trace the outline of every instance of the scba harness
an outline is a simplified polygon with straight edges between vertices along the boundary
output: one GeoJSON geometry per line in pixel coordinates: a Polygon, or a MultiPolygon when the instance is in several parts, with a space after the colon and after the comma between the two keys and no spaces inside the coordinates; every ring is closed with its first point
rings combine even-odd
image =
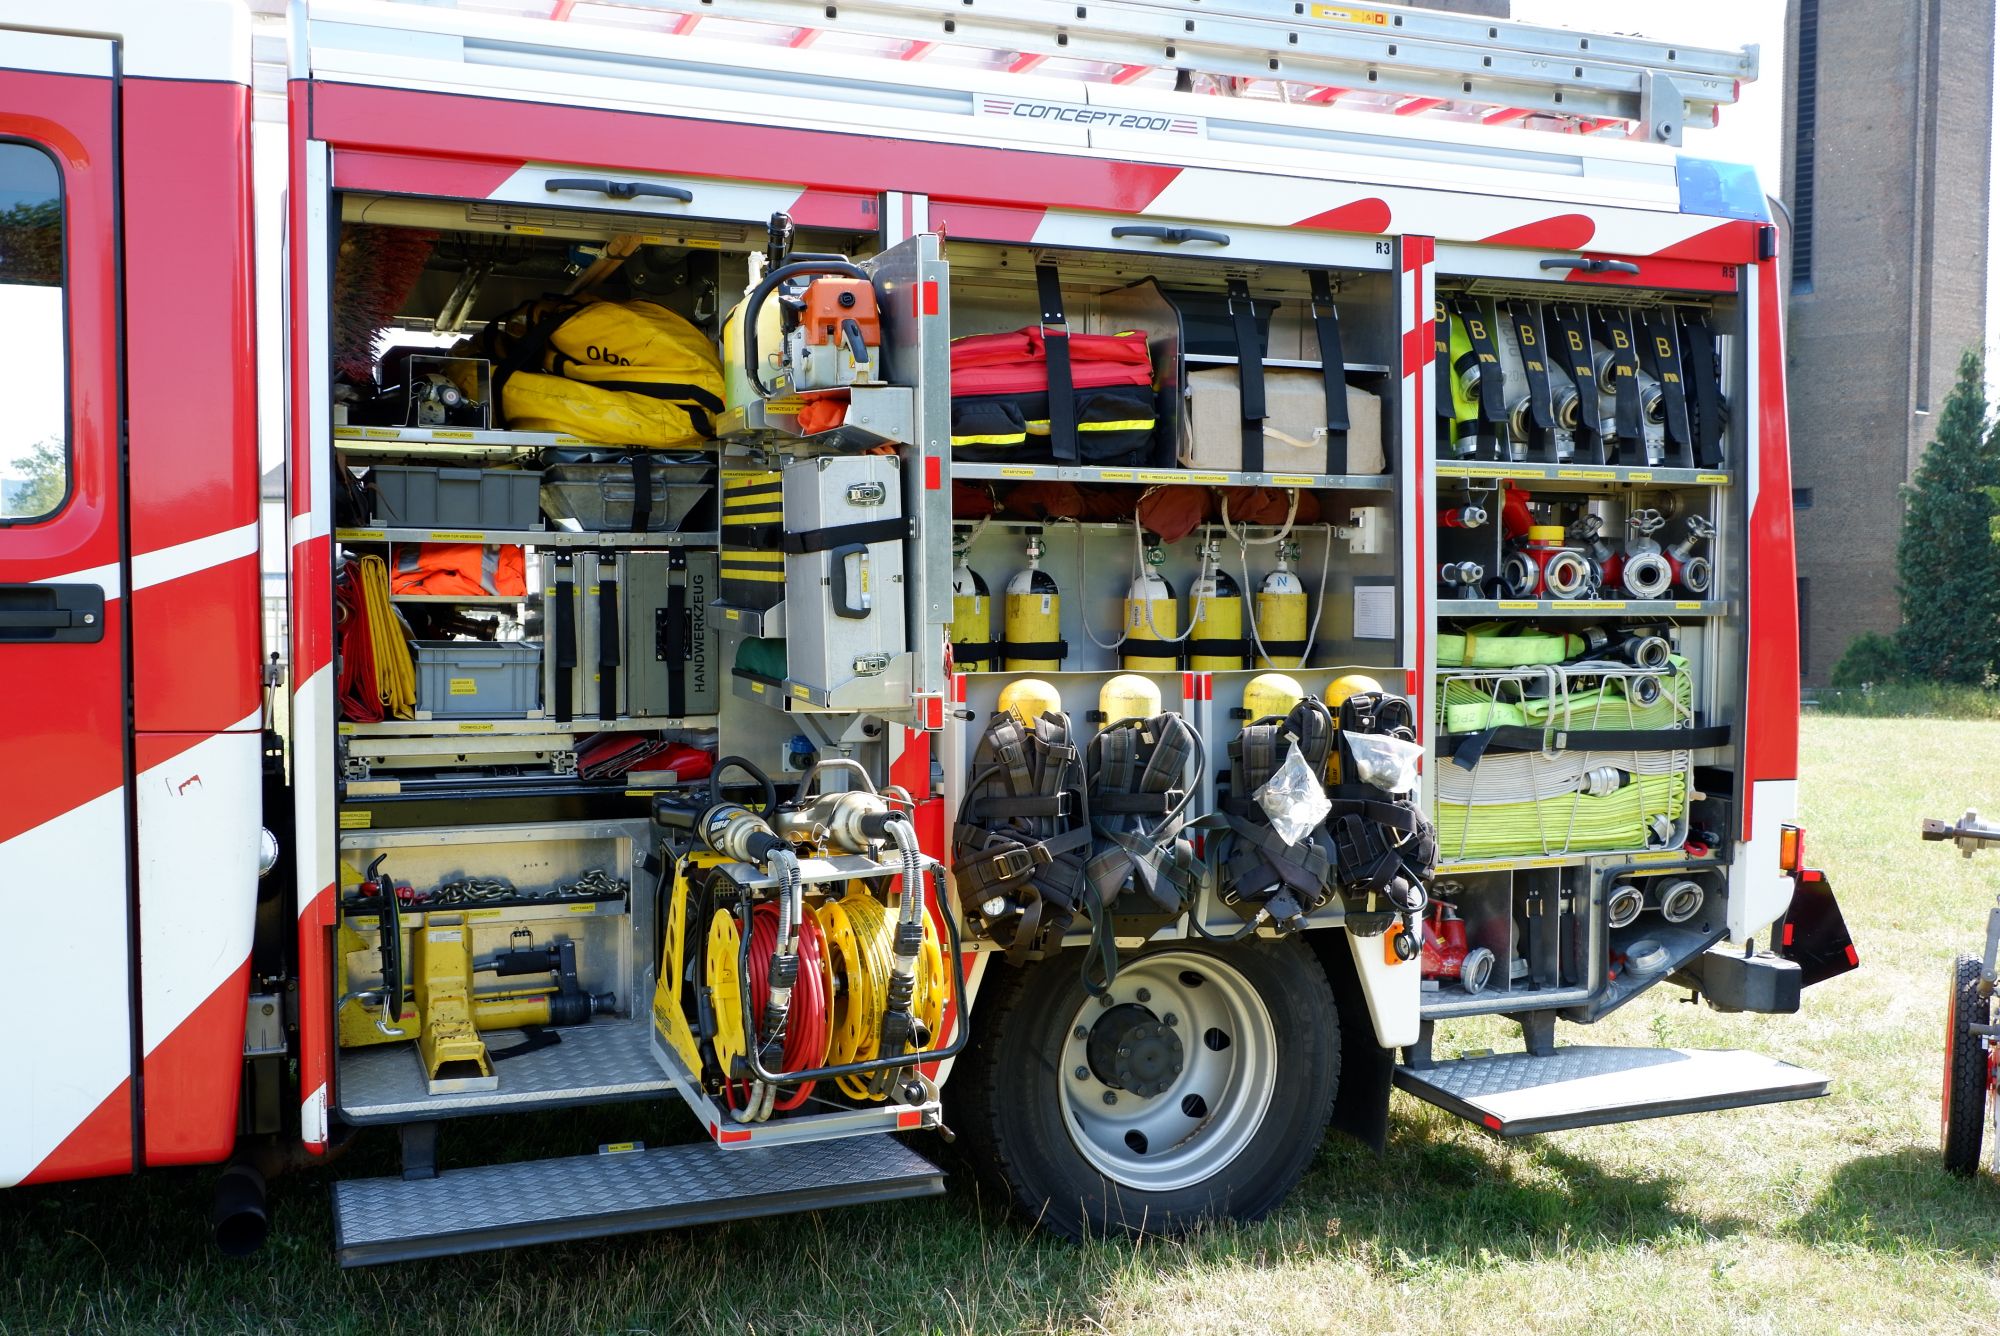
{"type": "Polygon", "coordinates": [[[1086,985],[1101,992],[1118,970],[1112,917],[1166,920],[1180,914],[1199,888],[1202,873],[1191,842],[1182,835],[1186,812],[1202,762],[1199,740],[1184,718],[1170,714],[1120,721],[1104,729],[1080,752],[1067,715],[1049,711],[1027,730],[1009,711],[994,714],[975,752],[974,772],[954,835],[955,874],[975,932],[1005,947],[1013,959],[1031,959],[1056,950],[1079,913],[1092,923],[1092,943],[1085,962],[1086,985]]]}
{"type": "Polygon", "coordinates": [[[1302,930],[1307,916],[1327,905],[1340,891],[1342,916],[1351,932],[1368,937],[1387,929],[1397,915],[1422,911],[1436,856],[1436,831],[1408,794],[1389,794],[1360,779],[1349,738],[1366,735],[1413,737],[1412,718],[1406,702],[1376,693],[1358,693],[1342,703],[1338,724],[1326,704],[1308,697],[1284,717],[1270,716],[1248,723],[1230,746],[1230,787],[1217,814],[1195,825],[1217,832],[1208,845],[1209,869],[1221,899],[1246,919],[1246,933],[1268,919],[1284,932],[1302,930]],[[1340,778],[1326,788],[1330,806],[1326,816],[1295,843],[1286,843],[1255,796],[1279,770],[1294,742],[1314,775],[1323,777],[1337,748],[1340,778]]]}
{"type": "Polygon", "coordinates": [[[1072,921],[1083,886],[1092,842],[1081,753],[1073,742],[1068,715],[1045,712],[1029,729],[1004,709],[992,717],[975,751],[973,772],[954,832],[954,874],[974,932],[1003,946],[1017,961],[1041,954],[1051,942],[1058,946],[1072,921]]]}
{"type": "Polygon", "coordinates": [[[1230,784],[1217,813],[1195,824],[1214,835],[1206,844],[1209,868],[1221,899],[1245,918],[1247,928],[1271,919],[1284,931],[1302,930],[1305,916],[1323,906],[1332,895],[1335,860],[1334,840],[1323,821],[1294,843],[1285,842],[1255,797],[1284,763],[1294,742],[1314,775],[1324,775],[1335,738],[1332,713],[1319,699],[1306,698],[1284,716],[1267,716],[1247,723],[1229,746],[1230,784]]]}

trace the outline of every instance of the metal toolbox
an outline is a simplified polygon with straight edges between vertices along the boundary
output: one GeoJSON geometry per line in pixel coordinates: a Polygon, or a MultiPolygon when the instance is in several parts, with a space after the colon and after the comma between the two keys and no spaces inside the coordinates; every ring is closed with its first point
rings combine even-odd
{"type": "Polygon", "coordinates": [[[621,666],[623,656],[617,559],[589,551],[557,550],[543,553],[544,696],[548,717],[560,722],[575,720],[613,720],[621,716],[624,702],[621,666]]]}
{"type": "Polygon", "coordinates": [[[541,527],[538,493],[544,476],[538,471],[379,464],[370,471],[376,495],[372,522],[385,527],[426,529],[487,530],[528,530],[541,527]]]}
{"type": "Polygon", "coordinates": [[[417,678],[416,708],[434,718],[526,718],[538,711],[540,647],[532,642],[412,641],[417,678]]]}
{"type": "Polygon", "coordinates": [[[551,518],[586,532],[674,532],[714,487],[713,465],[706,457],[639,452],[618,460],[546,461],[540,502],[551,518]],[[642,496],[650,498],[643,507],[637,503],[642,496]],[[642,478],[650,484],[642,490],[642,478]]]}
{"type": "Polygon", "coordinates": [[[626,553],[624,574],[619,583],[624,593],[626,714],[634,718],[712,715],[720,709],[720,645],[710,605],[718,595],[718,556],[713,551],[666,551],[626,553]]]}
{"type": "MultiPolygon", "coordinates": [[[[900,459],[885,455],[831,456],[788,460],[782,470],[784,576],[789,678],[832,694],[858,679],[884,678],[895,659],[907,652],[904,570],[907,523],[903,513],[900,459]]],[[[908,702],[870,700],[879,709],[908,702]]]]}

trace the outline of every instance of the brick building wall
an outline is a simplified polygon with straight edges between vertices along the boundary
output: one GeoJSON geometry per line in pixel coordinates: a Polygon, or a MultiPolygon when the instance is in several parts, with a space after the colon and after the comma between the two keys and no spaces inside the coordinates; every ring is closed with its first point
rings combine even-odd
{"type": "Polygon", "coordinates": [[[1924,450],[1963,349],[1984,344],[1995,10],[1993,0],[1788,0],[1782,197],[1795,213],[1789,239],[1788,373],[1801,600],[1802,666],[1807,683],[1824,683],[1847,645],[1860,633],[1893,631],[1899,619],[1895,553],[1903,505],[1900,492],[1924,450]]]}

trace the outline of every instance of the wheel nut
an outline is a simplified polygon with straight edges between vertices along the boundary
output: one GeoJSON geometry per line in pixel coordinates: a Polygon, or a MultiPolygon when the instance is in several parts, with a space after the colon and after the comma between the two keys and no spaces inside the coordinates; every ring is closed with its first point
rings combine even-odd
{"type": "Polygon", "coordinates": [[[1073,1031],[1073,1038],[1080,1040],[1086,1039],[1088,1035],[1088,1031],[1086,1027],[1078,1026],[1073,1031]]]}
{"type": "Polygon", "coordinates": [[[1129,1046],[1121,1046],[1116,1051],[1118,1057],[1130,1057],[1130,1050],[1129,1046]]]}
{"type": "Polygon", "coordinates": [[[1087,1066],[1080,1066],[1074,1069],[1074,1077],[1080,1081],[1089,1079],[1089,1071],[1087,1066]]]}
{"type": "Polygon", "coordinates": [[[1115,1092],[1108,1090],[1104,1092],[1103,1101],[1106,1105],[1115,1105],[1117,1101],[1117,1097],[1115,1092]]]}
{"type": "Polygon", "coordinates": [[[1136,994],[1136,1000],[1141,1003],[1149,1002],[1151,995],[1149,990],[1145,988],[1139,988],[1136,994]]]}
{"type": "Polygon", "coordinates": [[[1169,1027],[1173,1027],[1178,1025],[1178,1018],[1176,1014],[1169,1012],[1164,1015],[1163,1020],[1165,1025],[1169,1027]]]}
{"type": "Polygon", "coordinates": [[[1183,1063],[1179,1062],[1175,1062],[1172,1067],[1172,1073],[1177,1076],[1183,1071],[1183,1063]]]}
{"type": "Polygon", "coordinates": [[[1114,1004],[1113,1000],[1108,993],[1103,995],[1099,996],[1098,1001],[1101,1008],[1106,1009],[1111,1008],[1114,1004]]]}

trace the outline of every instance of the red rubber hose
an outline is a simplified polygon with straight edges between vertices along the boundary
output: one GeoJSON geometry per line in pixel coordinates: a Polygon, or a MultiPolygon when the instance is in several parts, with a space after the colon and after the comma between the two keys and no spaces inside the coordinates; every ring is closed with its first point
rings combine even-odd
{"type": "MultiPolygon", "coordinates": [[[[798,979],[791,995],[783,1052],[783,1071],[793,1071],[823,1064],[829,1041],[830,1010],[821,963],[823,944],[818,923],[808,915],[801,924],[798,979]]],[[[777,943],[778,911],[776,904],[762,902],[753,908],[749,962],[751,1014],[761,1018],[769,997],[769,965],[777,943]]],[[[815,1083],[807,1082],[773,1102],[774,1110],[789,1111],[800,1107],[811,1094],[815,1083]]]]}

